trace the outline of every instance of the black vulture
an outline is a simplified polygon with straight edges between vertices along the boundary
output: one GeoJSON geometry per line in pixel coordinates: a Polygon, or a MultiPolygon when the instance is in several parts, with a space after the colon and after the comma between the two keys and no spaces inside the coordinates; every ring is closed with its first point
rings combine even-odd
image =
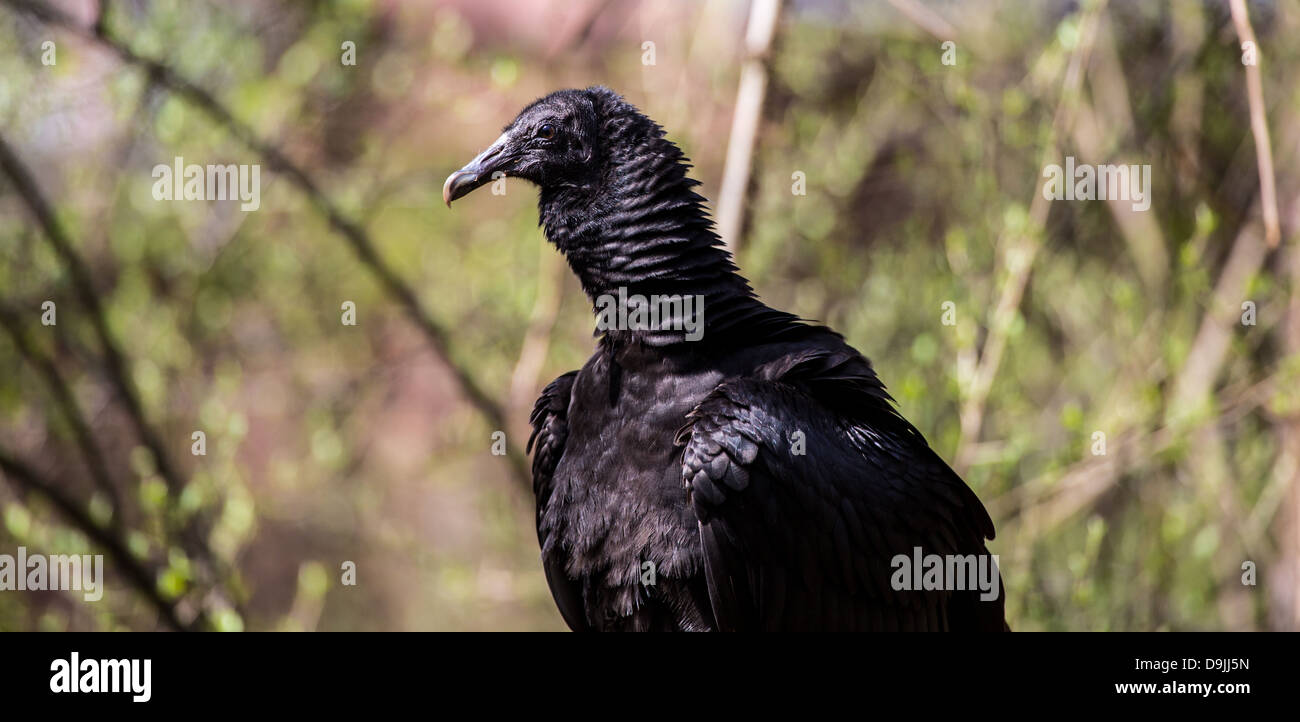
{"type": "Polygon", "coordinates": [[[573,630],[1004,630],[1003,595],[996,565],[984,542],[994,537],[993,523],[979,499],[900,414],[868,360],[833,331],[762,304],[720,243],[684,156],[660,126],[608,88],[557,91],[527,106],[491,146],[447,179],[442,193],[447,204],[502,176],[520,177],[539,186],[540,225],[573,269],[599,316],[597,350],[582,369],[561,375],[546,387],[532,412],[530,441],[538,536],[546,578],[563,618],[573,630]],[[976,586],[976,564],[994,584],[976,586]]]}

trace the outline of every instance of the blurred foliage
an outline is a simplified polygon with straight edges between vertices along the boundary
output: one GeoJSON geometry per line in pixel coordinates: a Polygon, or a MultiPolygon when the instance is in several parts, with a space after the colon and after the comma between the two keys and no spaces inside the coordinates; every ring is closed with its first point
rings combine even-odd
{"type": "MultiPolygon", "coordinates": [[[[1068,61],[1085,36],[1075,3],[928,3],[959,30],[956,65],[943,65],[940,44],[885,3],[787,2],[777,36],[740,265],[768,303],[832,325],[871,358],[905,413],[947,460],[971,452],[963,474],[994,514],[1012,627],[1027,630],[1294,628],[1300,499],[1285,429],[1295,427],[1297,373],[1284,323],[1293,283],[1283,252],[1269,254],[1230,309],[1215,308],[1214,288],[1239,236],[1257,223],[1258,182],[1239,44],[1220,2],[1113,3],[1102,12],[1081,95],[1101,122],[1104,161],[1152,165],[1152,226],[1122,227],[1104,202],[1053,203],[1041,232],[1030,218],[1068,61]],[[1023,235],[1041,244],[986,403],[979,438],[962,441],[961,411],[997,305],[1023,235]],[[1230,346],[1194,413],[1171,408],[1174,387],[1205,318],[1227,314],[1230,346]],[[1258,326],[1235,323],[1243,300],[1258,305],[1258,326]],[[1259,587],[1240,584],[1244,560],[1259,565],[1259,587]],[[1094,432],[1107,435],[1107,457],[1093,456],[1094,432]],[[793,173],[804,173],[807,195],[792,194],[793,173]],[[944,303],[953,303],[955,326],[940,323],[944,303]],[[1159,274],[1142,264],[1155,247],[1159,274]]],[[[0,7],[0,131],[31,167],[89,268],[148,418],[183,471],[183,488],[170,490],[113,391],[100,342],[65,268],[9,184],[0,180],[0,289],[35,350],[57,366],[103,451],[117,502],[95,483],[46,379],[8,335],[0,335],[0,444],[64,488],[151,570],[160,597],[220,630],[561,629],[538,563],[531,502],[490,447],[490,429],[417,329],[306,196],[201,109],[83,35],[61,31],[0,7]],[[179,155],[188,163],[262,163],[260,210],[243,214],[235,202],[155,202],[150,169],[179,155]],[[57,302],[58,326],[40,325],[42,301],[57,302]],[[43,41],[57,41],[57,65],[41,65],[43,41]],[[357,326],[340,324],[342,302],[356,303],[357,326]],[[193,431],[206,433],[206,456],[191,455],[193,431]],[[356,586],[342,585],[344,561],[356,563],[356,586]]],[[[605,84],[627,95],[692,155],[707,196],[716,198],[734,95],[746,3],[329,2],[205,3],[143,0],[114,4],[105,22],[114,37],[210,91],[234,116],[280,148],[359,224],[451,335],[451,355],[508,409],[507,443],[521,450],[533,395],[552,377],[582,364],[591,350],[591,309],[540,238],[532,189],[511,181],[506,194],[474,193],[450,213],[439,204],[440,184],[531,99],[559,87],[605,84]],[[512,399],[524,338],[539,327],[547,343],[541,371],[512,399]],[[562,294],[553,328],[538,301],[562,294]],[[356,66],[339,63],[345,41],[356,42],[356,66]],[[656,42],[656,65],[642,65],[644,41],[656,42]]],[[[1285,221],[1283,246],[1293,245],[1296,162],[1300,6],[1252,2],[1285,221]]],[[[157,615],[108,559],[109,590],[98,604],[60,593],[0,593],[0,629],[154,629],[157,615]]],[[[41,495],[0,484],[0,551],[85,552],[91,542],[41,495]]],[[[1069,132],[1058,140],[1062,154],[1082,155],[1069,132]]]]}

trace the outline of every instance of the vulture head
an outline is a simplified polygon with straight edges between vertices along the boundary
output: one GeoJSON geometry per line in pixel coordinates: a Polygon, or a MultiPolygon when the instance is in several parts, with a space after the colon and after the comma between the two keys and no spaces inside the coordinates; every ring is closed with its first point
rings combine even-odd
{"type": "Polygon", "coordinates": [[[528,105],[485,150],[446,179],[442,196],[447,204],[504,175],[528,180],[539,188],[539,219],[549,241],[563,253],[588,295],[595,301],[624,288],[631,292],[673,294],[708,294],[716,308],[725,308],[730,299],[746,299],[753,294],[719,241],[701,197],[693,190],[699,183],[688,176],[689,162],[660,126],[611,90],[599,86],[581,90],[559,90],[528,105]]]}
{"type": "Polygon", "coordinates": [[[542,188],[585,188],[594,190],[601,180],[600,115],[597,108],[598,96],[596,89],[557,91],[528,105],[503,131],[499,137],[470,162],[447,178],[443,188],[443,200],[447,204],[496,179],[507,176],[525,179],[542,188]]]}

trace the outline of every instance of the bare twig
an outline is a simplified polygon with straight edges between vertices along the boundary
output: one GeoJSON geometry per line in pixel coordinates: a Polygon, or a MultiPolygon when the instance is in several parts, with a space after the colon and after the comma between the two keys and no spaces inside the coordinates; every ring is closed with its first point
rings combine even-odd
{"type": "MultiPolygon", "coordinates": [[[[1272,592],[1275,604],[1273,627],[1280,631],[1300,631],[1300,418],[1293,417],[1274,421],[1280,452],[1270,475],[1274,478],[1252,517],[1248,530],[1258,531],[1270,526],[1276,530],[1278,554],[1272,578],[1279,580],[1272,592]],[[1272,525],[1267,523],[1278,505],[1283,508],[1272,525]]],[[[1278,329],[1284,354],[1293,357],[1300,354],[1300,252],[1295,243],[1288,243],[1286,249],[1292,292],[1284,324],[1278,329]]]]}
{"type": "Polygon", "coordinates": [[[159,473],[166,483],[170,494],[178,496],[183,486],[183,478],[174,465],[161,440],[146,420],[143,404],[133,383],[121,348],[108,325],[107,316],[95,289],[89,272],[26,165],[18,158],[4,137],[0,135],[0,168],[11,180],[62,262],[66,266],[79,301],[88,311],[92,325],[103,348],[109,379],[124,404],[137,434],[152,454],[159,473]]]}
{"type": "Polygon", "coordinates": [[[1248,222],[1241,227],[1217,282],[1183,366],[1173,384],[1167,406],[1167,420],[1176,422],[1194,411],[1210,392],[1226,358],[1233,331],[1233,327],[1239,317],[1241,301],[1245,299],[1250,278],[1261,268],[1267,253],[1256,223],[1248,222]]]}
{"type": "Polygon", "coordinates": [[[89,425],[74,398],[69,385],[53,361],[39,352],[26,336],[16,313],[0,303],[0,322],[21,355],[38,370],[72,430],[82,454],[85,464],[97,486],[106,494],[112,510],[112,525],[119,529],[123,518],[121,501],[117,490],[108,474],[108,466],[95,440],[89,425]]]}
{"type": "MultiPolygon", "coordinates": [[[[344,239],[360,261],[377,279],[386,292],[398,302],[447,368],[471,404],[483,414],[494,428],[505,429],[508,422],[505,410],[474,378],[467,368],[456,362],[451,352],[450,333],[427,313],[415,292],[380,255],[368,233],[345,214],[320,188],[304,169],[290,159],[276,146],[260,137],[211,94],[161,61],[139,55],[101,24],[93,28],[84,28],[59,10],[27,0],[1,0],[6,4],[46,22],[86,37],[117,55],[123,62],[142,68],[157,82],[192,104],[263,160],[273,170],[282,174],[310,200],[344,239]]],[[[508,447],[507,456],[514,477],[522,489],[531,490],[526,460],[512,447],[508,447]]]]}
{"type": "MultiPolygon", "coordinates": [[[[1115,44],[1113,25],[1109,17],[1105,17],[1099,27],[1089,75],[1089,84],[1095,103],[1080,96],[1071,135],[1079,155],[1088,163],[1096,165],[1106,163],[1106,155],[1112,152],[1120,142],[1134,138],[1134,126],[1127,81],[1115,44]]],[[[1150,294],[1158,295],[1163,292],[1170,266],[1166,240],[1154,209],[1135,211],[1130,200],[1122,200],[1109,193],[1106,199],[1107,206],[1133,257],[1139,274],[1150,294]]]]}
{"type": "MultiPolygon", "coordinates": [[[[1168,419],[1175,421],[1196,409],[1211,390],[1226,359],[1234,328],[1238,322],[1242,301],[1246,300],[1251,279],[1263,267],[1268,254],[1267,229],[1252,221],[1256,209],[1252,207],[1234,240],[1183,366],[1172,386],[1167,412],[1168,419]]],[[[1295,151],[1300,145],[1300,134],[1287,127],[1282,136],[1283,164],[1295,163],[1295,151]]],[[[1284,189],[1288,193],[1300,192],[1293,178],[1284,189]]],[[[1262,195],[1257,203],[1264,204],[1262,195]]]]}
{"type": "MultiPolygon", "coordinates": [[[[1036,256],[1042,245],[1041,236],[1050,208],[1050,204],[1036,183],[1030,209],[1027,228],[1000,244],[1006,251],[1009,276],[1004,284],[998,301],[990,315],[988,337],[974,371],[960,415],[961,438],[953,467],[961,474],[971,465],[973,450],[979,439],[984,417],[984,407],[1005,350],[1011,325],[1019,306],[1036,256]]],[[[1085,9],[1081,22],[1082,31],[1068,63],[1061,93],[1052,121],[1049,140],[1043,154],[1042,167],[1060,161],[1058,139],[1072,127],[1083,78],[1086,72],[1097,33],[1100,16],[1106,5],[1106,0],[1098,0],[1085,9]]]]}
{"type": "MultiPolygon", "coordinates": [[[[135,430],[141,441],[153,456],[154,464],[168,491],[168,505],[174,508],[186,483],[186,478],[172,461],[161,439],[148,422],[141,399],[131,377],[125,355],[108,325],[107,314],[92,283],[89,270],[75,249],[69,236],[54,214],[52,207],[41,191],[29,169],[17,156],[4,138],[0,135],[0,170],[8,176],[67,269],[79,301],[86,309],[104,352],[107,375],[116,393],[120,397],[135,430]]],[[[196,526],[181,527],[173,514],[165,520],[169,530],[175,533],[186,549],[207,564],[228,593],[236,610],[243,614],[242,603],[233,596],[233,586],[228,583],[234,574],[210,549],[196,526]]]]}
{"type": "Polygon", "coordinates": [[[752,0],[745,42],[746,57],[742,65],[739,86],[718,202],[718,232],[728,250],[734,253],[739,248],[752,165],[752,159],[768,81],[767,56],[770,50],[781,8],[781,0],[752,0]]]}
{"type": "Polygon", "coordinates": [[[942,40],[955,40],[956,30],[942,17],[917,0],[888,0],[893,7],[910,21],[937,39],[942,40]]]}
{"type": "MultiPolygon", "coordinates": [[[[1266,529],[1274,530],[1278,554],[1269,573],[1274,582],[1270,584],[1273,607],[1270,614],[1272,628],[1278,631],[1300,631],[1300,416],[1293,414],[1286,418],[1274,418],[1273,422],[1277,440],[1278,454],[1270,474],[1271,480],[1252,511],[1245,533],[1261,539],[1266,529]]],[[[1276,329],[1282,358],[1300,357],[1300,250],[1294,242],[1284,245],[1280,266],[1288,272],[1291,293],[1283,321],[1276,329]]],[[[1300,224],[1300,198],[1292,201],[1285,232],[1292,237],[1300,224]]],[[[1284,137],[1282,147],[1288,148],[1293,140],[1284,137]]],[[[1289,165],[1288,158],[1283,158],[1284,167],[1289,165]]]]}
{"type": "MultiPolygon", "coordinates": [[[[1280,227],[1271,144],[1264,104],[1261,79],[1258,63],[1260,59],[1256,51],[1256,63],[1245,65],[1248,98],[1252,132],[1255,142],[1260,182],[1262,212],[1265,230],[1265,236],[1269,249],[1276,248],[1280,240],[1280,227]]],[[[1243,45],[1248,42],[1258,49],[1257,43],[1244,0],[1230,0],[1229,5],[1238,36],[1243,45]]]]}
{"type": "Polygon", "coordinates": [[[537,391],[538,376],[544,363],[561,304],[564,286],[563,281],[568,269],[558,254],[548,246],[541,244],[537,295],[520,353],[512,374],[508,405],[512,416],[517,416],[519,411],[525,409],[525,404],[530,404],[537,391]]]}
{"type": "Polygon", "coordinates": [[[1202,418],[1186,426],[1166,425],[1153,430],[1134,429],[1115,435],[1108,445],[1107,455],[1089,456],[1065,469],[1044,474],[991,500],[987,507],[994,517],[1003,520],[1018,518],[1021,532],[1032,538],[1045,529],[1051,529],[1092,504],[1117,483],[1128,466],[1123,459],[1151,459],[1183,439],[1191,432],[1213,426],[1229,428],[1245,415],[1267,402],[1276,389],[1281,371],[1224,398],[1216,416],[1202,418]]]}
{"type": "Polygon", "coordinates": [[[174,603],[161,597],[154,580],[154,575],[137,560],[118,536],[97,524],[82,507],[62,490],[21,461],[0,448],[0,470],[8,480],[21,490],[40,494],[56,507],[71,523],[108,552],[131,585],[135,587],[156,610],[167,626],[176,631],[190,631],[202,628],[207,621],[201,612],[189,626],[180,620],[174,603]]]}
{"type": "Polygon", "coordinates": [[[566,35],[560,36],[558,40],[546,55],[546,61],[552,62],[568,53],[576,51],[588,40],[598,22],[613,3],[613,0],[594,0],[583,9],[583,14],[579,22],[575,24],[573,30],[566,35]]]}

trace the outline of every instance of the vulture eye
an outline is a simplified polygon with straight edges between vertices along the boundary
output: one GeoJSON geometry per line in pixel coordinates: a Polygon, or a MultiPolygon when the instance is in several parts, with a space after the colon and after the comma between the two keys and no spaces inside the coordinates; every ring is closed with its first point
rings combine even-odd
{"type": "Polygon", "coordinates": [[[555,127],[549,123],[545,123],[538,127],[536,134],[538,138],[547,140],[552,139],[555,135],[555,127]]]}

